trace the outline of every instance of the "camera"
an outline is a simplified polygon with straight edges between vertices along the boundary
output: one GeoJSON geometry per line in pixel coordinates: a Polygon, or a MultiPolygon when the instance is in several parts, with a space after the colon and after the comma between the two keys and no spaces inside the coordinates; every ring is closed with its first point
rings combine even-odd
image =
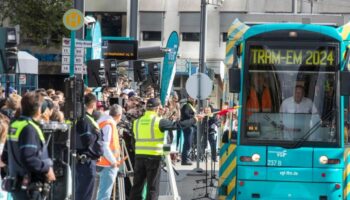
{"type": "Polygon", "coordinates": [[[36,193],[40,193],[43,199],[45,199],[49,197],[51,187],[49,183],[35,182],[31,182],[33,183],[30,183],[27,190],[27,194],[29,198],[30,199],[34,199],[36,197],[36,193]]]}
{"type": "Polygon", "coordinates": [[[16,177],[6,176],[2,182],[1,188],[3,188],[1,189],[8,192],[12,192],[16,191],[19,186],[18,184],[19,184],[16,177]]]}
{"type": "Polygon", "coordinates": [[[125,119],[124,119],[118,123],[117,126],[118,128],[123,129],[123,135],[121,135],[122,138],[124,134],[126,134],[130,136],[132,136],[132,124],[129,120],[125,119]]]}
{"type": "Polygon", "coordinates": [[[85,18],[84,16],[84,24],[88,26],[93,25],[96,21],[94,17],[90,16],[86,16],[85,18]]]}

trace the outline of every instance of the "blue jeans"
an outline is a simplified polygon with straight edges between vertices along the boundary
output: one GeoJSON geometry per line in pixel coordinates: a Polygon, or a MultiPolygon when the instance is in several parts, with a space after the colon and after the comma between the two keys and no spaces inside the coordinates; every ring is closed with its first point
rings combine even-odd
{"type": "Polygon", "coordinates": [[[100,169],[98,173],[100,181],[99,184],[97,196],[97,200],[108,200],[110,199],[114,184],[117,176],[118,170],[118,168],[110,167],[97,167],[100,169]]]}

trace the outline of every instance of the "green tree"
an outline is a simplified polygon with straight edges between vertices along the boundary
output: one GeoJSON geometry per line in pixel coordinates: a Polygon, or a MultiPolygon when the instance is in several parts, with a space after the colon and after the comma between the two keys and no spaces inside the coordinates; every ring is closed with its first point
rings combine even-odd
{"type": "Polygon", "coordinates": [[[20,25],[21,37],[28,39],[34,43],[38,45],[42,45],[47,46],[56,44],[60,43],[62,37],[70,35],[68,31],[64,26],[62,20],[65,11],[71,8],[73,3],[72,0],[0,0],[0,10],[2,10],[0,17],[1,23],[3,23],[5,19],[9,19],[10,25],[20,25]]]}

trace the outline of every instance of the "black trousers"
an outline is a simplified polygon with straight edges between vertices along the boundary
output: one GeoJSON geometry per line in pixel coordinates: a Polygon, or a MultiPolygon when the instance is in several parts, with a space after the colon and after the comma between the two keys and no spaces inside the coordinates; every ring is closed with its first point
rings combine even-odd
{"type": "Polygon", "coordinates": [[[91,200],[93,196],[94,186],[96,174],[96,162],[95,160],[91,160],[82,164],[78,162],[76,166],[76,188],[74,192],[75,192],[75,199],[80,200],[78,199],[85,200],[91,200]]]}
{"type": "Polygon", "coordinates": [[[134,184],[131,190],[129,199],[134,200],[141,200],[142,198],[142,192],[144,187],[145,179],[147,182],[147,196],[146,200],[157,200],[159,195],[159,186],[161,170],[161,159],[160,155],[159,157],[153,156],[155,157],[140,156],[136,155],[135,158],[134,180],[134,184]]]}
{"type": "Polygon", "coordinates": [[[183,129],[183,136],[184,140],[182,153],[181,160],[182,158],[182,163],[190,162],[189,155],[192,143],[192,138],[194,134],[195,129],[194,127],[191,127],[183,129]]]}
{"type": "Polygon", "coordinates": [[[208,140],[210,145],[211,151],[211,159],[214,161],[216,161],[217,149],[216,145],[217,143],[217,138],[215,134],[216,133],[208,133],[210,134],[205,133],[203,136],[202,141],[202,150],[201,148],[203,155],[204,155],[206,147],[207,147],[207,140],[208,140]]]}

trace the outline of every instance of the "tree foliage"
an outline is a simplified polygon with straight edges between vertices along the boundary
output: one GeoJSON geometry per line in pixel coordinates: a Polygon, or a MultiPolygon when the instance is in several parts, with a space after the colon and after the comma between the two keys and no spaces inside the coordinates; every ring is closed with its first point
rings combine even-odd
{"type": "Polygon", "coordinates": [[[71,8],[73,3],[72,0],[0,0],[0,10],[2,10],[0,17],[0,23],[3,23],[5,19],[8,19],[11,25],[20,25],[20,31],[21,36],[26,38],[38,45],[43,45],[45,46],[60,43],[62,36],[68,36],[68,30],[64,26],[62,20],[65,11],[71,8]]]}

